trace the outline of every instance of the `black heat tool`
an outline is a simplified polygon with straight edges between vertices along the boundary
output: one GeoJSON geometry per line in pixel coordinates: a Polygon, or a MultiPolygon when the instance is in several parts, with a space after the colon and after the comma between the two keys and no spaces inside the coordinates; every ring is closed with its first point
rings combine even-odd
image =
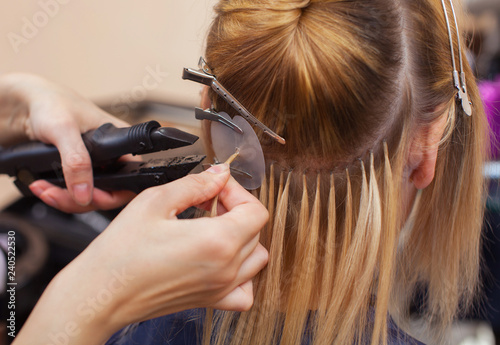
{"type": "MultiPolygon", "coordinates": [[[[139,155],[172,149],[192,145],[198,140],[197,136],[182,131],[175,128],[163,127],[156,121],[151,121],[124,128],[118,128],[110,123],[105,124],[94,130],[90,130],[82,135],[83,140],[92,160],[94,181],[94,186],[104,190],[128,190],[138,193],[147,188],[167,183],[185,176],[206,157],[202,155],[192,155],[163,159],[156,159],[145,162],[135,162],[119,160],[121,156],[128,154],[139,155]]],[[[43,179],[61,187],[65,187],[65,183],[61,163],[60,154],[55,146],[37,142],[29,142],[5,149],[0,151],[0,174],[7,174],[16,178],[14,183],[23,194],[27,196],[32,195],[28,187],[34,180],[43,179]]]]}

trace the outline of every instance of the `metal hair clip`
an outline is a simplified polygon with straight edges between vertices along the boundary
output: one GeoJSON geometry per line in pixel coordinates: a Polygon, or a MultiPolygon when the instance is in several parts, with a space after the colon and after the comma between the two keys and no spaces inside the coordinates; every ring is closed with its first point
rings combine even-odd
{"type": "Polygon", "coordinates": [[[237,133],[242,134],[243,134],[243,132],[241,128],[232,121],[228,119],[227,119],[216,112],[212,110],[206,109],[208,110],[204,110],[200,108],[195,108],[195,118],[199,120],[206,120],[215,121],[220,123],[230,128],[237,133]]]}
{"type": "Polygon", "coordinates": [[[212,75],[214,75],[203,57],[202,55],[199,59],[198,63],[198,67],[206,73],[212,75]]]}
{"type": "Polygon", "coordinates": [[[455,59],[455,55],[453,46],[453,42],[447,9],[444,0],[441,1],[444,11],[449,38],[451,51],[453,70],[454,87],[458,90],[457,98],[461,101],[461,105],[463,110],[468,116],[472,116],[472,110],[471,105],[473,104],[469,101],[468,92],[466,87],[465,72],[464,74],[463,63],[461,46],[460,39],[460,34],[457,21],[455,12],[452,0],[449,1],[452,11],[456,29],[457,35],[459,54],[460,72],[460,76],[457,70],[455,59]]]}
{"type": "Polygon", "coordinates": [[[200,70],[196,70],[188,68],[184,68],[183,74],[182,78],[197,82],[209,86],[219,95],[224,99],[240,114],[250,123],[258,127],[279,143],[284,145],[286,143],[285,139],[274,132],[262,123],[256,118],[233,96],[218,82],[216,78],[211,72],[203,58],[200,58],[200,70]]]}

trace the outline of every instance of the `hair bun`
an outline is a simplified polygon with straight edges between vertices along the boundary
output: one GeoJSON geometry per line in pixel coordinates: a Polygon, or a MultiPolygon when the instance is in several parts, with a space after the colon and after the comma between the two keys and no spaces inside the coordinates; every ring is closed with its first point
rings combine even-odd
{"type": "Polygon", "coordinates": [[[216,12],[223,13],[235,11],[256,10],[266,10],[287,11],[302,10],[308,7],[315,0],[240,0],[236,1],[232,0],[219,0],[218,4],[215,7],[216,12]]]}
{"type": "Polygon", "coordinates": [[[286,11],[301,10],[305,9],[306,8],[311,4],[312,0],[283,0],[279,1],[268,1],[269,7],[267,8],[272,8],[276,10],[286,11]]]}
{"type": "Polygon", "coordinates": [[[300,0],[298,1],[297,2],[297,8],[302,9],[306,8],[311,4],[311,0],[300,0]]]}

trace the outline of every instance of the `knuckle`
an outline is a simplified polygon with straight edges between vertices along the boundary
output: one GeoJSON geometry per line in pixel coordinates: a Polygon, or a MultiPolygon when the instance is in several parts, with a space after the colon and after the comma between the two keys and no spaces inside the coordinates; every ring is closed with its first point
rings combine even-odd
{"type": "Polygon", "coordinates": [[[232,227],[237,228],[243,228],[247,229],[248,233],[256,235],[258,234],[269,220],[269,211],[261,204],[252,210],[250,219],[249,217],[245,223],[243,219],[232,219],[233,223],[232,227]]]}
{"type": "Polygon", "coordinates": [[[266,265],[269,259],[269,253],[267,249],[261,244],[259,242],[259,244],[256,249],[256,253],[258,258],[262,265],[262,266],[266,265]]]}
{"type": "Polygon", "coordinates": [[[224,286],[234,281],[238,272],[238,268],[235,262],[238,252],[235,246],[230,241],[219,238],[215,238],[207,239],[205,238],[200,241],[199,249],[201,254],[209,264],[213,273],[214,273],[213,278],[217,285],[221,285],[224,286]]]}
{"type": "Polygon", "coordinates": [[[269,212],[263,205],[259,203],[259,212],[256,213],[259,215],[260,215],[260,220],[263,227],[267,222],[268,222],[270,217],[269,212]]]}
{"type": "MultiPolygon", "coordinates": [[[[81,131],[77,122],[73,117],[68,115],[65,110],[60,109],[58,116],[52,119],[50,124],[51,128],[57,129],[57,134],[58,133],[76,133],[81,131]]],[[[56,131],[52,132],[56,133],[56,131]]]]}
{"type": "Polygon", "coordinates": [[[228,268],[224,270],[223,274],[221,274],[219,282],[224,286],[228,286],[232,285],[237,278],[238,273],[237,270],[228,268]]]}
{"type": "Polygon", "coordinates": [[[76,173],[81,172],[87,171],[91,169],[91,163],[90,158],[89,156],[82,153],[75,152],[71,152],[65,156],[65,161],[63,165],[63,166],[76,173]]]}
{"type": "Polygon", "coordinates": [[[225,238],[219,237],[221,238],[212,238],[205,243],[206,247],[213,259],[217,262],[220,267],[224,268],[228,266],[233,260],[236,256],[237,252],[233,243],[229,240],[225,238]]]}
{"type": "Polygon", "coordinates": [[[204,199],[208,199],[214,196],[223,186],[223,181],[219,179],[211,177],[211,175],[205,172],[205,173],[196,174],[188,175],[186,178],[189,183],[191,188],[196,189],[204,199]]]}

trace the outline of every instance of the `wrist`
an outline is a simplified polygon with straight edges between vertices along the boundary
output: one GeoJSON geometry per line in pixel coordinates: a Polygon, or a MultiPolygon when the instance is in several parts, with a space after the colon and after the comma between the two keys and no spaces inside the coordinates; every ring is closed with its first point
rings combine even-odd
{"type": "Polygon", "coordinates": [[[109,277],[100,267],[95,268],[86,266],[80,267],[79,257],[58,274],[50,291],[60,298],[62,294],[65,303],[70,302],[72,308],[67,308],[68,322],[74,321],[72,325],[66,324],[68,328],[77,327],[78,337],[84,340],[91,339],[97,343],[103,343],[107,340],[117,331],[124,327],[127,324],[120,322],[120,317],[117,317],[117,308],[119,304],[116,300],[118,296],[108,289],[105,283],[109,277]]]}
{"type": "Polygon", "coordinates": [[[54,278],[44,292],[16,339],[21,344],[27,343],[35,345],[41,344],[64,343],[75,345],[93,345],[103,344],[117,331],[123,327],[114,323],[112,303],[104,304],[95,304],[99,295],[94,292],[100,290],[96,280],[90,277],[86,279],[85,273],[76,271],[70,264],[54,278]]]}

